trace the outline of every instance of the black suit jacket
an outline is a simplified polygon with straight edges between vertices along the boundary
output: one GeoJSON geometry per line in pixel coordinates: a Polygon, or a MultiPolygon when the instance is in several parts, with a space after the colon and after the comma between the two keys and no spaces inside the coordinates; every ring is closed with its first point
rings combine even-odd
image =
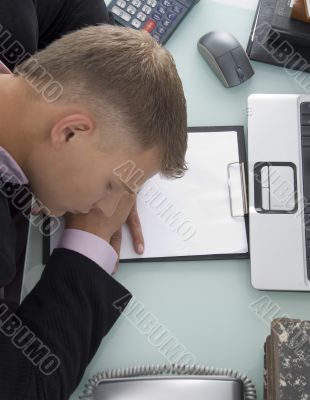
{"type": "MultiPolygon", "coordinates": [[[[73,251],[65,249],[56,249],[51,256],[39,282],[14,313],[4,303],[0,303],[0,400],[66,400],[80,381],[86,367],[94,355],[104,335],[110,330],[131,297],[127,290],[91,260],[73,251]]],[[[14,255],[15,247],[15,233],[6,196],[0,189],[0,286],[8,283],[14,277],[15,265],[14,255]]]]}

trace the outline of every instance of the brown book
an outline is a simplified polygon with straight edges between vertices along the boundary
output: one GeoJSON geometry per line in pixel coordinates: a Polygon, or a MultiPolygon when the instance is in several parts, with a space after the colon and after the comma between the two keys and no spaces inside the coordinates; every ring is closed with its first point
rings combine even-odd
{"type": "Polygon", "coordinates": [[[310,398],[310,321],[299,320],[295,320],[287,318],[281,318],[273,321],[271,325],[271,335],[267,338],[265,346],[266,354],[265,366],[266,370],[266,386],[265,390],[266,396],[266,400],[298,400],[310,398]]]}
{"type": "Polygon", "coordinates": [[[291,16],[291,18],[302,21],[308,23],[310,23],[310,11],[308,7],[309,5],[309,1],[305,0],[295,0],[293,4],[291,16]]]}

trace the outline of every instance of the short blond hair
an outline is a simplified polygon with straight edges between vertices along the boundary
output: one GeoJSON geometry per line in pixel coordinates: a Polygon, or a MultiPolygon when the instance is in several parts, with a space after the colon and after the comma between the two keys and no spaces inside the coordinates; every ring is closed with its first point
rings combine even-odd
{"type": "MultiPolygon", "coordinates": [[[[146,32],[115,26],[102,25],[84,28],[66,35],[57,40],[34,56],[35,62],[64,87],[64,92],[58,101],[72,102],[84,104],[95,114],[96,118],[109,123],[109,127],[120,125],[126,128],[126,133],[134,143],[142,149],[159,148],[161,156],[161,168],[160,173],[167,177],[182,177],[187,168],[185,160],[187,145],[187,126],[186,103],[181,82],[173,59],[168,50],[161,46],[146,32]]],[[[30,70],[33,66],[33,59],[28,59],[17,66],[15,73],[24,77],[31,72],[33,79],[40,79],[39,72],[30,70]]],[[[114,143],[114,147],[121,148],[122,142],[115,129],[109,135],[108,141],[114,143]]]]}

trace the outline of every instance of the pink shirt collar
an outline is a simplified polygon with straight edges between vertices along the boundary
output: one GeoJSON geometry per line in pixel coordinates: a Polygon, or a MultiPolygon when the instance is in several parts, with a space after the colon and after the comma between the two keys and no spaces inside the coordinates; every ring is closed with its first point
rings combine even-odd
{"type": "MultiPolygon", "coordinates": [[[[0,175],[4,180],[9,181],[14,181],[14,183],[27,184],[28,180],[24,173],[13,157],[3,148],[0,145],[0,175]]],[[[0,73],[7,74],[11,74],[11,72],[0,60],[0,73]]]]}
{"type": "Polygon", "coordinates": [[[10,181],[14,183],[23,184],[28,184],[28,180],[26,176],[23,171],[12,156],[3,148],[0,145],[0,177],[5,181],[10,181]]]}
{"type": "Polygon", "coordinates": [[[10,74],[12,73],[9,68],[6,67],[5,64],[0,61],[0,73],[6,74],[10,74]]]}

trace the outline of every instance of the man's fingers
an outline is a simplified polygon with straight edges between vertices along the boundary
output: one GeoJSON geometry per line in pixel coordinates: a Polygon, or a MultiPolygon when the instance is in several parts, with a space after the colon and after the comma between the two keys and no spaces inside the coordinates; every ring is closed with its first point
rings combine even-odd
{"type": "Polygon", "coordinates": [[[110,244],[114,249],[118,255],[118,260],[112,273],[114,274],[118,271],[119,265],[119,260],[121,245],[122,237],[122,233],[121,229],[116,232],[115,232],[111,238],[110,244]]]}
{"type": "Polygon", "coordinates": [[[132,237],[135,250],[138,254],[142,254],[144,250],[144,240],[140,220],[137,209],[137,206],[136,201],[129,214],[127,221],[128,226],[132,237]]]}

